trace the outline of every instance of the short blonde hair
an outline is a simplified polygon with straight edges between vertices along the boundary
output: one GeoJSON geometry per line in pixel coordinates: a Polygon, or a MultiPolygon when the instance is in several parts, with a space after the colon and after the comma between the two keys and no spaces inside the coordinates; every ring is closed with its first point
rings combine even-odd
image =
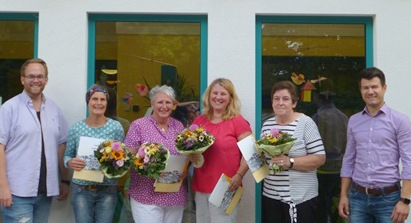
{"type": "Polygon", "coordinates": [[[223,120],[228,120],[233,118],[236,116],[241,115],[241,104],[235,90],[233,83],[228,79],[223,78],[219,78],[217,79],[216,79],[210,84],[206,90],[203,95],[203,110],[202,114],[204,114],[210,121],[213,117],[213,109],[210,105],[209,99],[210,99],[211,90],[214,86],[218,84],[224,88],[228,92],[230,96],[230,100],[225,111],[223,115],[223,120]]]}
{"type": "Polygon", "coordinates": [[[45,76],[48,77],[48,69],[47,65],[45,61],[39,58],[32,58],[34,59],[30,59],[24,62],[25,63],[21,66],[20,73],[21,76],[25,76],[25,72],[28,65],[31,64],[36,63],[41,64],[44,68],[45,72],[45,76]]]}

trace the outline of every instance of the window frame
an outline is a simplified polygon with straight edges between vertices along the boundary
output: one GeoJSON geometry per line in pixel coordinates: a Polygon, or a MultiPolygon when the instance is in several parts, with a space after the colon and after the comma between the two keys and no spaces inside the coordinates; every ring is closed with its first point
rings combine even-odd
{"type": "MultiPolygon", "coordinates": [[[[365,63],[367,68],[373,66],[373,16],[365,17],[351,17],[329,16],[272,16],[256,15],[256,83],[255,87],[256,91],[255,109],[256,113],[255,115],[256,125],[255,127],[256,131],[255,136],[259,138],[262,125],[262,94],[261,90],[262,82],[262,27],[263,23],[284,23],[307,24],[363,24],[365,27],[365,63]]],[[[262,206],[261,202],[262,190],[262,182],[258,183],[255,183],[255,222],[262,222],[262,215],[261,211],[262,206]]]]}

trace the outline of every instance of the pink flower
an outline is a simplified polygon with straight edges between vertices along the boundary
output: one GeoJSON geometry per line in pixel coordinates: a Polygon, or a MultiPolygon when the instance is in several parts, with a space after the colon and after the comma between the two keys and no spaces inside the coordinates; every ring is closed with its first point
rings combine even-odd
{"type": "Polygon", "coordinates": [[[199,126],[195,124],[191,124],[193,125],[190,125],[189,130],[193,131],[197,129],[198,127],[199,129],[199,126]]]}
{"type": "Polygon", "coordinates": [[[111,146],[114,151],[120,151],[121,149],[121,143],[119,142],[113,142],[111,146]]]}
{"type": "Polygon", "coordinates": [[[146,156],[144,159],[144,163],[148,163],[150,160],[150,158],[146,156]]]}
{"type": "Polygon", "coordinates": [[[116,164],[118,167],[122,167],[124,164],[124,160],[118,160],[117,162],[116,160],[116,164]]]}
{"type": "Polygon", "coordinates": [[[279,136],[280,130],[276,129],[271,129],[270,132],[272,135],[276,137],[279,136]]]}
{"type": "Polygon", "coordinates": [[[144,147],[140,147],[138,151],[138,153],[140,157],[144,157],[145,155],[145,148],[144,147]]]}

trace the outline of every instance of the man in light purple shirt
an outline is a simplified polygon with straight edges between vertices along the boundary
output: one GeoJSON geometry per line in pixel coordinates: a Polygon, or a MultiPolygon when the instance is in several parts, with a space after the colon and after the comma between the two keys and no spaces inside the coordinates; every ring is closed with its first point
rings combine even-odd
{"type": "Polygon", "coordinates": [[[0,204],[4,222],[47,222],[53,196],[59,195],[58,199],[63,200],[67,199],[69,189],[67,171],[64,167],[62,162],[68,130],[68,126],[62,112],[56,104],[42,93],[48,81],[48,73],[46,63],[40,59],[31,59],[22,64],[20,80],[25,89],[22,93],[5,102],[0,108],[0,204]]]}
{"type": "Polygon", "coordinates": [[[380,223],[403,222],[408,218],[411,189],[411,125],[408,117],[388,107],[384,101],[384,95],[386,91],[385,76],[381,70],[373,67],[364,70],[360,75],[360,92],[366,105],[364,110],[352,116],[349,120],[347,132],[347,144],[341,171],[341,196],[339,204],[339,213],[341,217],[350,217],[350,221],[355,223],[382,222],[380,223]],[[403,167],[400,175],[399,164],[400,158],[403,167]],[[399,184],[402,179],[402,188],[399,184]]]}

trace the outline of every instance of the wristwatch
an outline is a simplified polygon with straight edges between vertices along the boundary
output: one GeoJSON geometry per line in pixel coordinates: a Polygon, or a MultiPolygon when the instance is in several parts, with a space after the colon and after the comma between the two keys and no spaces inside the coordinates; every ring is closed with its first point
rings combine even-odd
{"type": "Polygon", "coordinates": [[[404,204],[409,205],[411,202],[411,200],[406,198],[402,198],[401,196],[400,201],[402,201],[404,204]]]}
{"type": "Polygon", "coordinates": [[[294,158],[289,158],[290,164],[290,165],[288,169],[292,169],[293,166],[295,161],[294,158]]]}

